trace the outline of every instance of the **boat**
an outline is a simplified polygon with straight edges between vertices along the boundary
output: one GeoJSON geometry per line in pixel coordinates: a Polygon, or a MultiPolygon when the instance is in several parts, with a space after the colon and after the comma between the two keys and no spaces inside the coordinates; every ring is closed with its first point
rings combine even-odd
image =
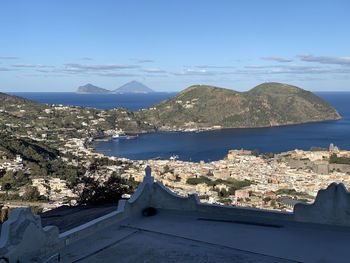
{"type": "Polygon", "coordinates": [[[115,134],[117,135],[113,135],[112,138],[114,140],[123,140],[128,139],[128,136],[127,135],[115,134]]]}
{"type": "Polygon", "coordinates": [[[112,136],[112,139],[115,140],[132,140],[137,138],[139,136],[137,135],[130,135],[120,134],[116,134],[112,136]]]}

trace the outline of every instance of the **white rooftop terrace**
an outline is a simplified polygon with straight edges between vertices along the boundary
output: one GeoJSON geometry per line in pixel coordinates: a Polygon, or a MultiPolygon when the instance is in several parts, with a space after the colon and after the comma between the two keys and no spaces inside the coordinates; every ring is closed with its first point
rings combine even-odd
{"type": "Polygon", "coordinates": [[[28,209],[15,210],[12,216],[3,226],[0,239],[0,262],[61,262],[349,262],[348,253],[350,242],[350,195],[342,185],[333,184],[326,189],[320,191],[313,205],[297,204],[293,213],[277,212],[264,210],[201,204],[195,194],[186,198],[176,195],[152,178],[150,168],[146,168],[146,177],[130,200],[122,200],[115,211],[92,221],[62,233],[58,233],[58,229],[54,227],[41,228],[40,218],[31,214],[28,209]]]}

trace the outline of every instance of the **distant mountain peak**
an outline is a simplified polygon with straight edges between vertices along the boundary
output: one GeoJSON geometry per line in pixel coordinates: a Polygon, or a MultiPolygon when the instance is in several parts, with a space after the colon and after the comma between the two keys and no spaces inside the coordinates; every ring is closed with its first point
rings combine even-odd
{"type": "Polygon", "coordinates": [[[114,92],[119,93],[151,93],[155,91],[151,89],[142,83],[135,80],[133,80],[123,85],[115,90],[114,91],[114,92]]]}
{"type": "Polygon", "coordinates": [[[135,84],[140,85],[140,84],[145,86],[145,85],[138,81],[134,80],[133,80],[129,82],[124,85],[129,84],[135,84]]]}
{"type": "Polygon", "coordinates": [[[109,93],[112,91],[105,89],[101,88],[93,85],[89,83],[83,86],[78,87],[77,93],[109,93]]]}
{"type": "Polygon", "coordinates": [[[77,93],[86,94],[96,94],[117,93],[153,93],[154,91],[142,83],[135,80],[133,80],[112,91],[110,90],[98,87],[90,83],[87,83],[86,85],[78,87],[77,93]]]}

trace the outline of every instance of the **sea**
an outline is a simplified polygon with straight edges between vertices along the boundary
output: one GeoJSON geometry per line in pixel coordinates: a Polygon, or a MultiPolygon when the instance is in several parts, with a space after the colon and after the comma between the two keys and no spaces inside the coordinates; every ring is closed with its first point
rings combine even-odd
{"type": "Polygon", "coordinates": [[[52,104],[59,104],[71,106],[89,107],[93,108],[102,109],[110,109],[118,107],[126,108],[132,110],[136,110],[149,107],[177,94],[173,92],[159,92],[143,94],[82,94],[70,92],[14,92],[9,94],[18,96],[26,98],[35,101],[43,103],[52,104]]]}
{"type": "MultiPolygon", "coordinates": [[[[136,140],[124,140],[116,141],[110,140],[97,142],[95,148],[97,152],[110,156],[124,157],[136,160],[145,160],[154,158],[167,159],[175,155],[181,160],[197,162],[202,161],[208,162],[223,159],[230,149],[256,149],[263,153],[270,152],[277,153],[297,149],[308,150],[312,147],[328,148],[331,143],[343,149],[350,149],[350,92],[316,92],[316,94],[324,99],[339,111],[342,116],[342,120],[267,128],[243,129],[227,129],[215,131],[199,132],[160,132],[141,135],[136,140]]],[[[110,94],[106,95],[66,93],[12,93],[12,94],[43,103],[70,105],[107,109],[118,107],[123,107],[133,110],[149,107],[177,94],[175,93],[132,94],[110,94]]]]}

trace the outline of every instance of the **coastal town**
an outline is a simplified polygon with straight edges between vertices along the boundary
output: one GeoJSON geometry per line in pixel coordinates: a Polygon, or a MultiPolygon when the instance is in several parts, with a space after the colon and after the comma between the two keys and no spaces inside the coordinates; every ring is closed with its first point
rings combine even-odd
{"type": "MultiPolygon", "coordinates": [[[[341,182],[350,187],[350,165],[330,163],[330,158],[334,154],[342,158],[350,158],[350,151],[340,150],[335,146],[330,145],[329,149],[315,149],[311,151],[295,150],[283,153],[262,155],[249,150],[231,150],[223,160],[197,163],[177,160],[176,156],[166,160],[156,160],[140,161],[114,157],[108,157],[94,152],[92,148],[86,148],[83,140],[75,139],[65,142],[65,153],[75,153],[80,161],[72,165],[88,165],[81,160],[108,158],[112,163],[118,163],[118,165],[107,165],[99,167],[98,171],[92,175],[99,180],[106,180],[113,172],[117,172],[121,177],[128,180],[132,178],[137,182],[142,182],[144,175],[144,168],[148,163],[152,168],[155,178],[176,193],[182,196],[186,196],[196,193],[202,202],[215,204],[239,206],[288,211],[292,211],[295,204],[299,202],[313,202],[318,190],[326,188],[331,182],[341,182]]],[[[64,179],[44,177],[31,178],[31,185],[38,189],[39,193],[50,201],[50,206],[45,206],[46,210],[65,205],[74,205],[77,194],[70,189],[64,179]]],[[[23,161],[19,155],[13,160],[0,161],[0,171],[17,170],[23,169],[23,161]]],[[[123,197],[128,198],[130,194],[123,197]]]]}
{"type": "MultiPolygon", "coordinates": [[[[0,148],[0,201],[3,207],[17,207],[23,205],[37,206],[39,211],[44,211],[65,205],[73,206],[86,203],[82,196],[86,195],[84,188],[87,183],[85,179],[92,180],[98,186],[108,188],[109,178],[119,177],[123,179],[127,190],[122,198],[128,198],[143,179],[145,165],[151,165],[155,178],[181,196],[197,193],[202,202],[226,205],[290,211],[297,202],[313,202],[317,192],[333,182],[341,182],[350,187],[350,151],[340,149],[332,144],[326,149],[316,148],[306,151],[298,149],[282,153],[259,153],[255,151],[242,149],[230,150],[222,160],[207,162],[192,162],[180,161],[175,155],[168,160],[132,160],[116,157],[109,157],[94,151],[93,141],[97,139],[108,139],[124,134],[139,134],[154,131],[155,127],[125,109],[100,110],[73,106],[38,104],[16,97],[6,96],[8,101],[0,106],[0,130],[2,138],[0,148]]],[[[203,127],[191,128],[180,130],[194,133],[204,131],[203,127]]],[[[219,125],[208,129],[220,129],[219,125]]],[[[197,105],[195,101],[187,104],[192,105],[197,105]]]]}
{"type": "Polygon", "coordinates": [[[170,160],[153,160],[145,162],[135,162],[135,167],[126,171],[122,176],[134,176],[136,181],[141,181],[143,177],[143,168],[146,162],[150,164],[156,179],[180,195],[185,196],[190,194],[197,193],[202,202],[279,210],[292,211],[294,205],[298,202],[313,202],[318,190],[326,188],[331,182],[341,182],[350,187],[350,165],[338,164],[329,164],[329,157],[335,153],[346,158],[350,158],[350,151],[341,151],[331,145],[330,150],[310,151],[295,150],[270,156],[259,155],[255,156],[252,151],[242,150],[231,150],[225,159],[208,163],[203,162],[197,163],[182,162],[174,159],[170,160]]]}
{"type": "Polygon", "coordinates": [[[22,1],[1,1],[0,82],[0,263],[74,263],[134,262],[155,263],[249,263],[303,262],[308,263],[350,263],[348,248],[350,241],[350,0],[330,1],[193,1],[83,1],[22,1]]]}

